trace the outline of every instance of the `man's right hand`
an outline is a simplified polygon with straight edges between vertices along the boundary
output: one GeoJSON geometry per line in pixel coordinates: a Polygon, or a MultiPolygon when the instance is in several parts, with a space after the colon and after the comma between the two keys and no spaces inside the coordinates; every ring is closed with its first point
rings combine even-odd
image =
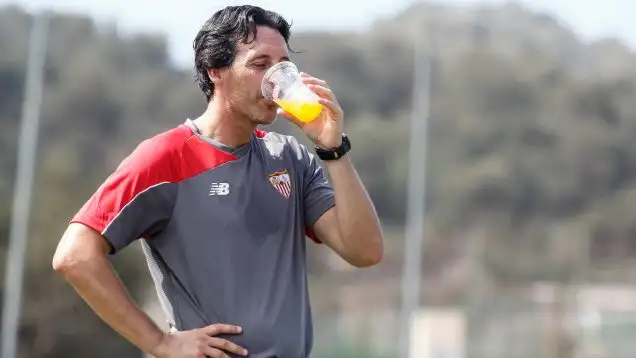
{"type": "Polygon", "coordinates": [[[247,350],[227,340],[215,337],[221,334],[240,334],[243,330],[238,326],[223,324],[214,324],[203,328],[186,331],[170,333],[166,333],[163,339],[151,354],[158,358],[229,358],[226,352],[232,353],[241,356],[247,356],[247,350]]]}

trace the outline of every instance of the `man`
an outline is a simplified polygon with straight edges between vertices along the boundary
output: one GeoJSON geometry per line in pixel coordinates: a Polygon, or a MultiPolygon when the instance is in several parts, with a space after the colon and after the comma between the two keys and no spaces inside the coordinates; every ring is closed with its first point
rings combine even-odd
{"type": "Polygon", "coordinates": [[[53,268],[68,281],[99,316],[115,330],[142,350],[160,358],[251,356],[255,358],[291,358],[308,357],[312,347],[312,328],[307,286],[305,255],[306,235],[326,245],[355,267],[365,267],[379,263],[383,253],[382,233],[374,208],[346,153],[351,146],[343,132],[343,112],[325,81],[303,74],[303,80],[321,99],[324,109],[319,118],[307,124],[301,123],[261,95],[260,84],[266,70],[276,63],[289,59],[290,26],[280,15],[254,6],[237,6],[221,9],[205,23],[195,40],[196,81],[208,101],[207,110],[199,117],[144,141],[120,165],[75,216],[63,236],[53,259],[53,268]],[[139,238],[161,302],[172,329],[164,333],[129,297],[108,260],[108,255],[116,253],[139,238]],[[259,130],[257,126],[273,123],[278,113],[294,122],[313,140],[331,178],[331,186],[313,154],[291,137],[259,130]]]}

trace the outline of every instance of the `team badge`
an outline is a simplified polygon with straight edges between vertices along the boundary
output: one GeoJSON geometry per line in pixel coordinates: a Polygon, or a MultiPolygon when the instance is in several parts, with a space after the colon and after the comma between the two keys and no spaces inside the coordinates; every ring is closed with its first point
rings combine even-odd
{"type": "Polygon", "coordinates": [[[273,187],[282,195],[286,198],[289,199],[292,189],[290,176],[286,170],[280,172],[276,172],[269,175],[269,180],[273,187]]]}

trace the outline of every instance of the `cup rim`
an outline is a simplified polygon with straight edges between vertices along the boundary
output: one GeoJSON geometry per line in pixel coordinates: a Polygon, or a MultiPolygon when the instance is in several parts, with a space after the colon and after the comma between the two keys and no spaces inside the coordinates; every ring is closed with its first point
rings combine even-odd
{"type": "Polygon", "coordinates": [[[297,67],[293,62],[289,61],[282,61],[275,64],[268,69],[265,73],[261,82],[261,92],[264,96],[265,92],[265,86],[267,81],[265,80],[268,78],[272,75],[272,73],[278,70],[283,67],[289,67],[293,68],[296,72],[298,72],[298,68],[297,67]]]}

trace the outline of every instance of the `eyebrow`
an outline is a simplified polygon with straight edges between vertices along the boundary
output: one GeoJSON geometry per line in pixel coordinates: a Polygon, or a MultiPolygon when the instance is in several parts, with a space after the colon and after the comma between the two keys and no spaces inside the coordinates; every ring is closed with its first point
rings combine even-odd
{"type": "MultiPolygon", "coordinates": [[[[250,59],[250,63],[251,62],[263,59],[271,59],[271,56],[270,56],[266,54],[262,54],[260,55],[253,57],[255,58],[250,59]]],[[[284,56],[280,59],[283,61],[290,61],[290,59],[288,56],[284,56]]]]}

